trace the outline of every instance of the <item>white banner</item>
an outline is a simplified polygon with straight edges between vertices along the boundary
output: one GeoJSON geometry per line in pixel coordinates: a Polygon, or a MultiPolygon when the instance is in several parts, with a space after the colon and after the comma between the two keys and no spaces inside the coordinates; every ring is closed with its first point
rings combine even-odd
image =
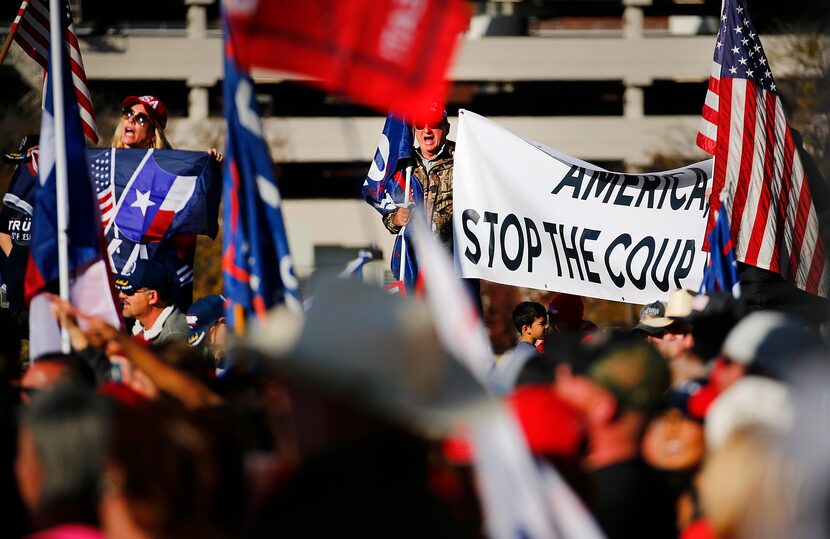
{"type": "Polygon", "coordinates": [[[712,161],[704,161],[679,169],[658,173],[624,174],[608,171],[523,138],[468,110],[460,111],[454,170],[454,199],[453,220],[456,269],[462,277],[479,278],[508,285],[571,293],[583,296],[640,304],[667,299],[671,291],[678,288],[699,289],[707,254],[701,250],[708,210],[707,189],[711,183],[712,161]]]}

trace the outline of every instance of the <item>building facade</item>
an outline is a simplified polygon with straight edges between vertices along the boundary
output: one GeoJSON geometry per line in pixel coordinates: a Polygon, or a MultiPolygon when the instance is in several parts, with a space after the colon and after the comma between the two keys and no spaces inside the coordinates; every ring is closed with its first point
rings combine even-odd
{"type": "MultiPolygon", "coordinates": [[[[703,0],[555,0],[537,1],[503,0],[470,4],[474,15],[451,68],[452,90],[448,104],[453,138],[457,109],[464,108],[485,115],[507,128],[546,145],[612,169],[645,170],[666,156],[692,161],[705,158],[694,143],[710,67],[721,1],[703,0]]],[[[254,72],[266,133],[277,169],[292,252],[299,275],[306,276],[316,267],[338,265],[346,252],[370,245],[388,253],[393,240],[374,211],[360,199],[360,188],[383,124],[383,115],[305,86],[298,74],[254,72]]],[[[222,110],[222,46],[217,0],[150,1],[139,13],[125,12],[102,0],[73,0],[86,70],[100,118],[115,118],[123,96],[152,94],[164,99],[172,113],[167,130],[174,147],[193,149],[222,146],[225,137],[222,110]]],[[[777,78],[786,78],[790,66],[784,58],[773,67],[777,78]]],[[[19,54],[12,56],[13,64],[31,72],[31,61],[19,54]]],[[[775,58],[777,36],[764,37],[767,51],[775,58]]],[[[104,130],[102,145],[110,139],[104,130]]]]}

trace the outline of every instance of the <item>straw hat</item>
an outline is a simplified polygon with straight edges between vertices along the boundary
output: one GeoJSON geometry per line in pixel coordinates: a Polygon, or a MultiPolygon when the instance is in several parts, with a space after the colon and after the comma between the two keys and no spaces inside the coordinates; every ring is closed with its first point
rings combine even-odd
{"type": "Polygon", "coordinates": [[[431,317],[425,305],[384,291],[357,281],[343,279],[324,284],[317,292],[303,323],[285,308],[275,309],[264,323],[242,343],[242,349],[260,355],[284,378],[319,389],[339,398],[345,403],[357,406],[415,429],[425,436],[439,437],[449,431],[457,422],[489,409],[494,403],[470,372],[449,354],[439,342],[431,317]]]}

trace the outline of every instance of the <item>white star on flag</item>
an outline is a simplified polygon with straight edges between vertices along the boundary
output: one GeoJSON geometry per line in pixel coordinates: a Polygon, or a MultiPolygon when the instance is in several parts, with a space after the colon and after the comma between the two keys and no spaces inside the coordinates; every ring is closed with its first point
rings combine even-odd
{"type": "Polygon", "coordinates": [[[148,190],[145,194],[136,189],[136,201],[131,204],[131,207],[138,207],[141,211],[143,216],[146,216],[147,207],[157,205],[150,200],[151,191],[148,190]]]}

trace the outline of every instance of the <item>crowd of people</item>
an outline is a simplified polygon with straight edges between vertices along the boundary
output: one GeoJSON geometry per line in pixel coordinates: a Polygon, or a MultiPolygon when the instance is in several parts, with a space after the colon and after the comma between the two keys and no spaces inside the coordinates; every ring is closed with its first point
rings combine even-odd
{"type": "Polygon", "coordinates": [[[579,297],[557,294],[547,311],[539,303],[523,302],[513,311],[513,320],[521,342],[501,361],[501,385],[515,394],[542,383],[567,405],[583,426],[584,451],[574,464],[580,480],[572,483],[608,537],[676,537],[687,538],[826,536],[824,512],[815,508],[826,502],[827,475],[810,475],[823,468],[823,456],[804,460],[803,455],[817,450],[806,446],[817,442],[827,451],[826,434],[805,439],[806,433],[824,429],[827,409],[815,400],[826,394],[827,345],[816,325],[789,314],[767,310],[748,311],[746,303],[727,295],[675,290],[667,302],[657,301],[642,307],[638,324],[624,333],[595,329],[587,333],[554,324],[562,305],[569,305],[580,317],[579,297]],[[808,492],[822,501],[807,498],[808,492]],[[807,413],[812,422],[801,419],[807,413]]]}

